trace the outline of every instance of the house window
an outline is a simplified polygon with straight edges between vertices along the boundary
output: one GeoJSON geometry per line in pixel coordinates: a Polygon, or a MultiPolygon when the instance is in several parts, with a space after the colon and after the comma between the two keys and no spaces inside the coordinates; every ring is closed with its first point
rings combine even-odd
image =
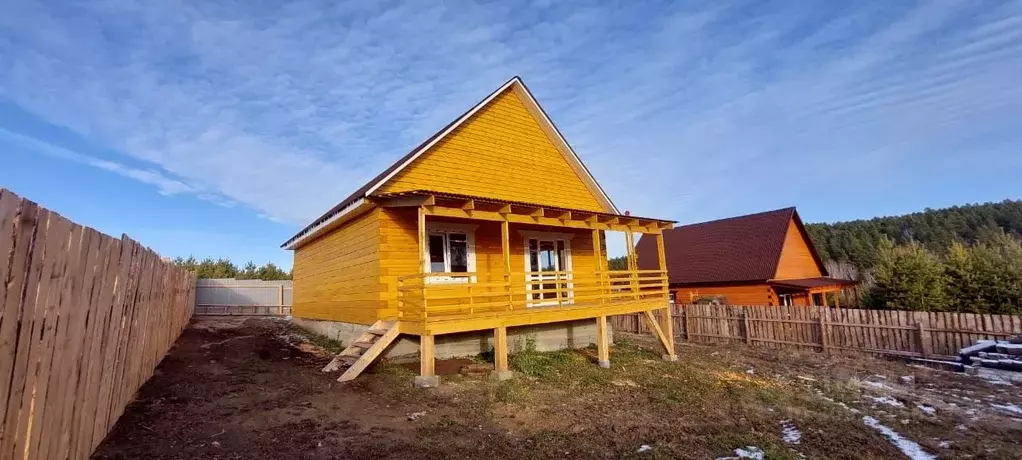
{"type": "MultiPolygon", "coordinates": [[[[428,273],[448,273],[453,274],[475,272],[474,225],[435,223],[427,223],[427,263],[425,268],[428,273]]],[[[467,281],[468,277],[449,276],[447,277],[430,277],[429,281],[467,281]]]]}
{"type": "Polygon", "coordinates": [[[778,295],[779,305],[784,306],[792,306],[793,304],[792,295],[790,294],[780,294],[778,295]]]}

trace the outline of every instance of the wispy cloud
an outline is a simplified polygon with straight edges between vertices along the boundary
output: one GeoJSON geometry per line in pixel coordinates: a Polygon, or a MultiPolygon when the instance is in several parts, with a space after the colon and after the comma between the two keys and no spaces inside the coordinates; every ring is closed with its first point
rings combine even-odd
{"type": "Polygon", "coordinates": [[[161,195],[194,194],[209,200],[224,203],[228,202],[193,187],[179,180],[168,177],[164,174],[153,169],[141,169],[129,167],[123,164],[73,151],[56,145],[0,128],[0,139],[13,143],[30,151],[108,171],[143,183],[155,186],[161,195]]]}
{"type": "Polygon", "coordinates": [[[855,193],[855,187],[894,187],[914,170],[908,165],[935,157],[958,158],[985,152],[985,139],[1018,139],[1022,109],[1022,4],[1018,2],[833,2],[817,3],[707,2],[703,4],[568,6],[556,2],[469,4],[272,2],[260,4],[107,0],[74,7],[14,1],[0,18],[0,96],[98,143],[157,166],[160,170],[109,170],[152,183],[165,193],[210,194],[247,205],[274,220],[301,223],[320,213],[509,77],[521,74],[617,203],[637,213],[692,220],[773,204],[792,204],[825,188],[837,196],[855,193]]]}

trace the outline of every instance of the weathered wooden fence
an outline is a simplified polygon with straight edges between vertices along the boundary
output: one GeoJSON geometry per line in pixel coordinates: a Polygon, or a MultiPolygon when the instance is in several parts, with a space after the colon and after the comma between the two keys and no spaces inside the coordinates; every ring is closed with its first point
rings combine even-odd
{"type": "Polygon", "coordinates": [[[140,386],[146,381],[191,317],[194,291],[194,276],[163,261],[157,254],[125,236],[118,239],[74,223],[0,187],[0,459],[87,459],[115,422],[140,386]]]}
{"type": "MultiPolygon", "coordinates": [[[[673,330],[677,336],[692,342],[719,343],[742,343],[759,346],[783,347],[788,346],[813,348],[824,352],[849,351],[916,357],[953,357],[962,348],[980,339],[1002,339],[1022,333],[1022,316],[972,314],[964,313],[845,309],[821,307],[782,306],[675,305],[672,309],[673,330]]],[[[648,333],[647,326],[638,315],[619,315],[610,320],[617,331],[648,333]]]]}
{"type": "Polygon", "coordinates": [[[274,281],[252,280],[231,279],[199,279],[196,286],[195,315],[287,316],[291,315],[292,295],[292,281],[288,280],[274,281]]]}

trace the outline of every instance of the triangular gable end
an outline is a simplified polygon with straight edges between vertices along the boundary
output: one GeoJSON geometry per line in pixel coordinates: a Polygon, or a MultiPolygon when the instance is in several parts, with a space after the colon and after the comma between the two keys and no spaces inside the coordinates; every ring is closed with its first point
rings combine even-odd
{"type": "Polygon", "coordinates": [[[518,77],[515,77],[403,159],[366,191],[364,196],[418,190],[425,190],[549,205],[566,208],[618,213],[617,209],[518,77]]]}
{"type": "MultiPolygon", "coordinates": [[[[367,207],[367,197],[381,192],[381,188],[396,189],[392,179],[399,177],[423,155],[441,143],[448,142],[452,133],[456,133],[478,113],[489,108],[492,102],[509,92],[517,96],[518,102],[528,113],[530,118],[542,132],[541,141],[553,146],[572,173],[571,177],[580,181],[586,191],[583,195],[578,191],[579,187],[574,187],[575,192],[567,195],[577,197],[588,195],[593,201],[579,208],[621,214],[575,153],[517,75],[507,82],[482,101],[385,170],[283,243],[281,247],[290,250],[319,234],[338,225],[367,207]]],[[[502,166],[491,172],[490,183],[494,177],[501,179],[509,169],[502,166]]],[[[437,179],[427,181],[428,188],[439,188],[437,179]]],[[[449,182],[456,184],[462,183],[460,176],[449,182]]],[[[556,207],[557,203],[546,203],[547,198],[539,202],[556,207]]],[[[565,194],[548,193],[543,198],[565,194]]],[[[534,168],[517,168],[526,171],[534,168]]],[[[470,156],[474,152],[469,151],[465,156],[470,156]]],[[[487,193],[495,198],[504,198],[487,193]]]]}
{"type": "Polygon", "coordinates": [[[824,276],[829,276],[796,210],[789,220],[774,279],[793,279],[812,278],[824,276]]]}

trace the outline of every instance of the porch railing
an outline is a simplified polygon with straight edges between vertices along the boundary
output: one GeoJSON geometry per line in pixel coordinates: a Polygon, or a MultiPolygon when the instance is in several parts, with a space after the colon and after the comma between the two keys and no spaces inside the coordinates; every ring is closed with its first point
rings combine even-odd
{"type": "Polygon", "coordinates": [[[398,279],[398,310],[402,318],[425,321],[492,313],[520,311],[533,308],[579,306],[593,306],[646,299],[668,299],[668,293],[666,272],[659,270],[584,272],[521,272],[509,274],[447,273],[435,273],[405,276],[398,279]]]}

